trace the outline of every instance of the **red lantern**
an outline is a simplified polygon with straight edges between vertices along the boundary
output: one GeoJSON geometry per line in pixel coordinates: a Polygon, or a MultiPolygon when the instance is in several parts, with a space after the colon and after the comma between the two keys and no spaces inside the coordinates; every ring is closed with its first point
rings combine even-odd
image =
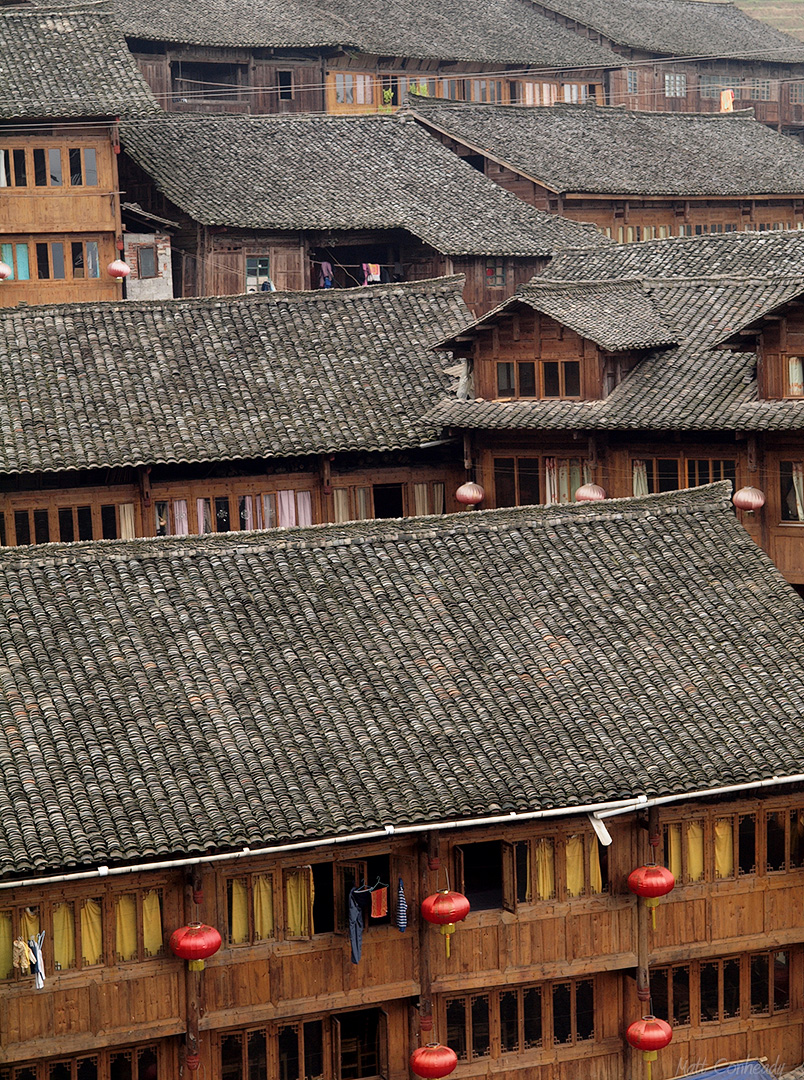
{"type": "Polygon", "coordinates": [[[656,928],[655,910],[659,902],[659,898],[669,893],[675,887],[675,878],[669,869],[655,864],[651,864],[637,868],[630,874],[627,881],[628,887],[636,895],[644,898],[647,906],[651,911],[653,928],[656,928]]]}
{"type": "Polygon", "coordinates": [[[0,280],[5,280],[13,275],[12,267],[4,262],[0,262],[0,280]]]}
{"type": "Polygon", "coordinates": [[[222,942],[220,933],[213,927],[199,923],[193,923],[175,930],[169,940],[169,945],[173,953],[177,956],[188,961],[189,970],[203,971],[205,960],[215,954],[221,946],[222,942]]]}
{"type": "Polygon", "coordinates": [[[760,490],[751,486],[746,486],[735,492],[732,498],[733,504],[739,509],[751,513],[762,508],[766,501],[764,493],[760,490]]]}
{"type": "Polygon", "coordinates": [[[186,1055],[185,1062],[187,1069],[191,1071],[195,1071],[199,1069],[200,1063],[200,1055],[196,1053],[197,1054],[190,1054],[186,1055]]]}
{"type": "Polygon", "coordinates": [[[414,1051],[410,1059],[410,1067],[413,1073],[428,1080],[437,1080],[446,1076],[453,1072],[457,1065],[457,1054],[451,1048],[438,1044],[429,1044],[414,1051]]]}
{"type": "Polygon", "coordinates": [[[600,501],[606,499],[606,492],[601,486],[591,483],[585,483],[576,490],[574,498],[576,502],[591,502],[600,501]]]}
{"type": "Polygon", "coordinates": [[[484,498],[485,493],[482,486],[474,482],[466,482],[457,489],[455,493],[455,497],[457,502],[463,505],[473,506],[479,504],[484,498]]]}
{"type": "Polygon", "coordinates": [[[123,261],[118,259],[111,262],[107,267],[107,271],[111,277],[121,279],[127,277],[130,272],[130,267],[123,261]]]}
{"type": "Polygon", "coordinates": [[[450,958],[450,936],[455,930],[455,923],[464,920],[470,911],[470,904],[467,898],[462,894],[447,890],[443,890],[426,898],[422,903],[421,911],[424,919],[441,927],[441,933],[445,936],[446,956],[450,958]]]}
{"type": "Polygon", "coordinates": [[[640,1020],[631,1024],[626,1031],[626,1039],[632,1047],[642,1051],[643,1060],[647,1067],[647,1080],[651,1080],[651,1065],[658,1055],[658,1050],[663,1049],[672,1041],[672,1029],[668,1023],[651,1015],[647,1015],[640,1020]]]}

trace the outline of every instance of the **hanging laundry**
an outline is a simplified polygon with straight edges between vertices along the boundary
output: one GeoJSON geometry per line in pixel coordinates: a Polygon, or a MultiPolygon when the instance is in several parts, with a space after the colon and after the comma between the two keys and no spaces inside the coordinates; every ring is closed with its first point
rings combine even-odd
{"type": "Polygon", "coordinates": [[[31,972],[34,976],[34,984],[36,989],[42,989],[45,983],[44,962],[42,948],[46,931],[42,931],[34,938],[29,939],[28,944],[28,948],[31,955],[31,972]]]}
{"type": "Polygon", "coordinates": [[[363,910],[357,896],[358,889],[352,888],[349,894],[349,931],[351,946],[351,962],[356,965],[360,962],[362,951],[362,940],[364,927],[363,910]]]}
{"type": "Polygon", "coordinates": [[[12,964],[13,968],[19,970],[22,975],[28,975],[30,971],[30,955],[27,943],[21,938],[16,938],[12,944],[12,964]]]}
{"type": "Polygon", "coordinates": [[[385,917],[388,913],[388,890],[386,886],[375,886],[371,892],[371,917],[376,919],[385,917]]]}
{"type": "Polygon", "coordinates": [[[333,282],[334,274],[332,266],[329,261],[325,261],[320,264],[319,279],[319,288],[329,289],[333,287],[333,282]]]}
{"type": "Polygon", "coordinates": [[[398,886],[397,910],[396,915],[396,924],[399,931],[404,932],[407,927],[407,903],[405,895],[402,877],[400,875],[398,886]]]}
{"type": "Polygon", "coordinates": [[[361,276],[360,285],[364,286],[368,284],[369,265],[368,263],[362,263],[360,272],[361,276]]]}
{"type": "Polygon", "coordinates": [[[372,263],[368,263],[366,277],[367,283],[376,283],[380,282],[381,276],[381,268],[380,264],[372,263]]]}

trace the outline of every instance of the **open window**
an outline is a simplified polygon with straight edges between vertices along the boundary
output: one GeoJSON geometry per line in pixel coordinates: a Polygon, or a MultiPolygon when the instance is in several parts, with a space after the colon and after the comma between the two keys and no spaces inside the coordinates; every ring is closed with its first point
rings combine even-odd
{"type": "Polygon", "coordinates": [[[343,1013],[332,1017],[333,1075],[335,1080],[364,1080],[368,1078],[388,1076],[387,1042],[387,1017],[383,1009],[373,1008],[349,1013],[343,1013]]]}

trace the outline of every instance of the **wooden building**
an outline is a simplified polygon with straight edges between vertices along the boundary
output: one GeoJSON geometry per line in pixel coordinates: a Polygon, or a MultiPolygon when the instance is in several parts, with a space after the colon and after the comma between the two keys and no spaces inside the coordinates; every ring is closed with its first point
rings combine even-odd
{"type": "Polygon", "coordinates": [[[105,269],[123,247],[117,163],[119,150],[118,116],[151,116],[158,108],[109,10],[95,5],[47,5],[39,3],[0,7],[0,49],[5,60],[0,99],[0,259],[11,271],[0,283],[0,307],[34,303],[113,300],[121,295],[121,285],[105,269]]]}
{"type": "Polygon", "coordinates": [[[720,111],[723,91],[733,94],[734,107],[753,107],[758,120],[786,133],[800,136],[804,128],[804,60],[798,40],[754,18],[732,3],[701,3],[696,0],[529,0],[540,14],[577,33],[581,38],[605,46],[622,58],[620,65],[609,72],[607,104],[623,104],[632,109],[698,113],[720,111]]]}
{"type": "Polygon", "coordinates": [[[557,105],[550,108],[521,108],[440,102],[422,95],[411,98],[414,117],[443,143],[505,189],[534,206],[574,220],[591,222],[619,242],[736,231],[801,228],[804,224],[804,151],[799,143],[756,121],[751,111],[709,115],[627,111],[621,108],[557,105]]]}
{"type": "Polygon", "coordinates": [[[598,506],[533,508],[285,531],[30,548],[0,552],[0,704],[4,777],[0,848],[0,1076],[5,1080],[158,1080],[195,1073],[210,1080],[405,1079],[416,1046],[440,1040],[457,1053],[456,1080],[492,1075],[517,1080],[638,1080],[644,1065],[623,1039],[626,1026],[650,1009],[673,1025],[673,1041],[653,1066],[657,1080],[677,1075],[684,1062],[763,1056],[792,1068],[804,1058],[804,927],[799,900],[804,879],[801,698],[801,603],[733,517],[725,485],[598,506]],[[647,909],[625,886],[629,872],[656,855],[679,879],[651,927],[647,909]],[[172,932],[196,921],[218,929],[223,944],[198,973],[170,952],[172,932]],[[447,939],[421,917],[420,902],[448,884],[469,898],[471,911],[447,939]],[[42,932],[43,986],[22,965],[20,944],[42,932]]]}
{"type": "Polygon", "coordinates": [[[7,436],[0,464],[0,545],[211,532],[455,511],[454,492],[464,478],[458,445],[441,437],[440,425],[420,420],[447,392],[451,381],[430,346],[472,318],[461,298],[461,277],[433,281],[294,294],[276,293],[197,301],[139,301],[16,309],[0,314],[2,385],[0,426],[7,436]]]}
{"type": "Polygon", "coordinates": [[[457,272],[466,274],[464,301],[477,315],[488,310],[544,266],[555,250],[607,241],[597,230],[528,207],[467,165],[456,165],[455,157],[410,120],[393,117],[205,117],[185,116],[124,124],[121,181],[128,197],[147,211],[179,222],[172,241],[176,296],[235,294],[262,288],[270,281],[279,290],[363,285],[368,282],[421,279],[457,272]]]}
{"type": "Polygon", "coordinates": [[[446,343],[467,359],[459,395],[430,414],[452,435],[464,435],[466,465],[474,467],[491,506],[571,501],[584,481],[597,482],[614,498],[670,490],[718,480],[759,488],[767,497],[763,509],[740,515],[745,526],[792,584],[804,585],[804,495],[801,481],[804,419],[800,379],[802,267],[804,235],[772,232],[683,238],[601,249],[598,257],[567,254],[551,263],[550,278],[535,279],[505,305],[446,343]]]}
{"type": "Polygon", "coordinates": [[[501,102],[542,100],[542,96],[570,100],[603,99],[607,64],[622,62],[611,51],[556,25],[522,0],[497,0],[493,6],[470,0],[446,13],[422,0],[403,0],[391,15],[381,7],[345,0],[336,6],[316,0],[266,0],[258,5],[242,0],[204,0],[191,6],[147,0],[121,0],[115,8],[132,52],[161,105],[171,111],[214,113],[358,113],[390,111],[402,104],[411,86],[428,88],[434,95],[501,102]]]}

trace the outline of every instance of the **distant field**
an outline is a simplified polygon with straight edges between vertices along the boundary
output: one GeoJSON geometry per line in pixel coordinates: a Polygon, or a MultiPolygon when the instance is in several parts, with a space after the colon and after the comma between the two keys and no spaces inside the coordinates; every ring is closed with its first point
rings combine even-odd
{"type": "Polygon", "coordinates": [[[775,27],[804,41],[804,0],[736,0],[737,5],[753,17],[766,22],[775,27]]]}

